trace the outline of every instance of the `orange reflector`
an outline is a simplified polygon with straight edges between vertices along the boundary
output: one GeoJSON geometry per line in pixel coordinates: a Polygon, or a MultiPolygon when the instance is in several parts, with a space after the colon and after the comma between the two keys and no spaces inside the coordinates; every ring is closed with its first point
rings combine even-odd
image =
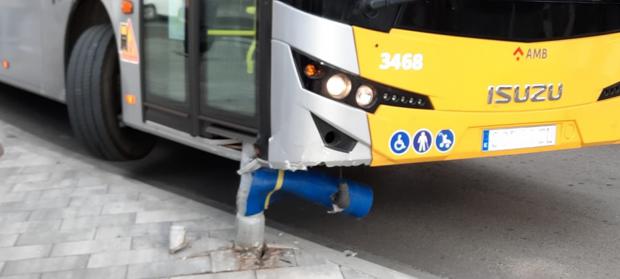
{"type": "Polygon", "coordinates": [[[309,78],[314,78],[318,76],[319,72],[319,71],[316,66],[312,64],[308,64],[304,69],[304,71],[305,75],[309,78]]]}
{"type": "Polygon", "coordinates": [[[134,95],[128,94],[126,95],[125,96],[125,100],[127,104],[131,105],[135,105],[137,101],[136,96],[134,95]]]}
{"type": "Polygon", "coordinates": [[[124,14],[132,14],[134,9],[133,4],[134,3],[130,0],[123,0],[121,5],[121,9],[124,14]]]}
{"type": "Polygon", "coordinates": [[[2,60],[2,66],[4,69],[8,69],[10,68],[10,64],[8,60],[2,60]]]}

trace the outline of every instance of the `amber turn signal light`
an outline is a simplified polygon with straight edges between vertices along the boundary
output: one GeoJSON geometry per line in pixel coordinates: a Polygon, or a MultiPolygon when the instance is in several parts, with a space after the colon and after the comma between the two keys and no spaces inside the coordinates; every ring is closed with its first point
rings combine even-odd
{"type": "Polygon", "coordinates": [[[125,100],[128,105],[135,105],[137,101],[136,96],[131,94],[127,94],[126,96],[125,94],[125,100]]]}
{"type": "Polygon", "coordinates": [[[313,64],[307,64],[304,69],[304,73],[308,78],[315,79],[320,77],[321,72],[319,68],[313,64]]]}
{"type": "Polygon", "coordinates": [[[122,0],[121,7],[122,12],[125,14],[132,14],[134,9],[134,6],[132,1],[130,0],[122,0]]]}
{"type": "Polygon", "coordinates": [[[10,67],[10,62],[7,60],[2,60],[2,67],[5,69],[9,69],[10,67]]]}

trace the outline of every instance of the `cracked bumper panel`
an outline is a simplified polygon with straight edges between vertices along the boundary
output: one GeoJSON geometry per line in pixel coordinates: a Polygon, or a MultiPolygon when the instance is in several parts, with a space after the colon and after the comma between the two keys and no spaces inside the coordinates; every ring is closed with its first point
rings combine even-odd
{"type": "Polygon", "coordinates": [[[294,62],[290,46],[282,42],[273,40],[272,45],[272,113],[271,117],[272,135],[269,142],[269,162],[271,167],[281,169],[304,169],[308,167],[324,164],[328,166],[353,166],[370,164],[371,159],[370,136],[367,116],[364,111],[337,102],[303,89],[294,62]],[[326,146],[312,117],[314,115],[358,142],[352,151],[347,153],[331,149],[326,146]]]}
{"type": "Polygon", "coordinates": [[[324,164],[328,166],[346,166],[369,165],[371,160],[370,135],[366,111],[343,104],[308,91],[303,88],[293,57],[292,48],[312,56],[317,57],[328,63],[353,74],[358,74],[359,70],[352,27],[302,12],[275,0],[273,14],[274,21],[273,28],[272,55],[271,123],[272,135],[269,142],[269,162],[271,167],[281,169],[301,169],[324,164]],[[313,119],[313,115],[358,142],[350,152],[337,151],[326,146],[313,119]]]}

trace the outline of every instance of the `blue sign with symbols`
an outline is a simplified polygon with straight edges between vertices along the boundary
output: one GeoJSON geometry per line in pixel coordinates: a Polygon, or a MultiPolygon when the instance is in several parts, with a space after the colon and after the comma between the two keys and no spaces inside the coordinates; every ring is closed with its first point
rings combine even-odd
{"type": "Polygon", "coordinates": [[[431,148],[433,144],[433,136],[431,132],[429,130],[425,129],[420,129],[422,130],[417,131],[413,137],[412,140],[413,141],[412,145],[415,152],[419,154],[424,154],[431,150],[431,148]]]}
{"type": "Polygon", "coordinates": [[[438,132],[435,142],[436,147],[439,152],[446,153],[444,152],[449,152],[455,144],[455,135],[453,131],[448,129],[446,130],[442,130],[438,132]]]}
{"type": "Polygon", "coordinates": [[[396,155],[402,155],[407,152],[408,149],[410,145],[410,137],[408,133],[404,131],[396,131],[392,136],[390,140],[390,150],[396,155]]]}

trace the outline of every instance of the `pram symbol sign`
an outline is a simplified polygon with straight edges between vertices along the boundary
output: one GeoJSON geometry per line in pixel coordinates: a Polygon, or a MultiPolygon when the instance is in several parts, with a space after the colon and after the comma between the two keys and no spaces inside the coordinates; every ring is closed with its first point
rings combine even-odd
{"type": "Polygon", "coordinates": [[[455,135],[452,130],[442,130],[438,132],[436,139],[436,144],[435,142],[438,151],[443,153],[447,152],[451,150],[455,143],[455,135]]]}

